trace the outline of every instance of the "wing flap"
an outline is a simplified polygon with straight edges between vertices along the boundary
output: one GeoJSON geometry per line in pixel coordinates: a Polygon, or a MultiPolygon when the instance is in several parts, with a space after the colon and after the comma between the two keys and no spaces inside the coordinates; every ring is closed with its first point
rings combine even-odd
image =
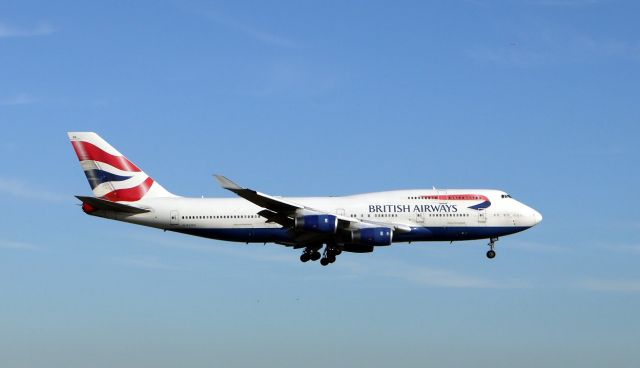
{"type": "Polygon", "coordinates": [[[265,209],[257,213],[261,216],[267,219],[267,222],[272,222],[277,223],[285,227],[294,227],[294,220],[289,217],[270,210],[265,209]]]}

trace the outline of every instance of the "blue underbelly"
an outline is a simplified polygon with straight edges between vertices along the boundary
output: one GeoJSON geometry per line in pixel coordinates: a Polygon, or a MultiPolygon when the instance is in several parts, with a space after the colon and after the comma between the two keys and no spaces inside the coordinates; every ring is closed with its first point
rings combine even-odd
{"type": "MultiPolygon", "coordinates": [[[[434,241],[452,241],[482,239],[503,236],[516,233],[527,229],[529,227],[415,227],[409,232],[395,232],[393,238],[393,242],[434,241]]],[[[229,241],[254,243],[289,242],[294,241],[295,233],[289,229],[279,228],[191,228],[189,229],[171,229],[171,231],[207,238],[229,241]]]]}

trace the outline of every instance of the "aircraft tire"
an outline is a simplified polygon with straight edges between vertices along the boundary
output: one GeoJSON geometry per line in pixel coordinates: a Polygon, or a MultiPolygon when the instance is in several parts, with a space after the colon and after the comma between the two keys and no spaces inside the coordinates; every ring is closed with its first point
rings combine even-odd
{"type": "Polygon", "coordinates": [[[321,256],[320,252],[316,251],[311,254],[311,259],[312,261],[316,261],[320,259],[321,257],[321,256]]]}

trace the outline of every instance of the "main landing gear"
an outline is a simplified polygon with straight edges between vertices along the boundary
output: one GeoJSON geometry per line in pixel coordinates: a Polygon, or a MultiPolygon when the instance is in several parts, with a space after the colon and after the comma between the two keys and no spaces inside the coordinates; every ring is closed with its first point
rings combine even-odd
{"type": "Polygon", "coordinates": [[[326,266],[336,261],[336,257],[343,251],[336,246],[332,245],[327,245],[324,250],[323,255],[319,252],[319,248],[313,248],[307,247],[301,255],[299,259],[303,262],[314,261],[320,260],[320,264],[323,266],[326,266]]]}
{"type": "Polygon", "coordinates": [[[314,261],[316,261],[321,258],[321,255],[318,249],[306,247],[304,251],[300,257],[301,262],[308,262],[309,260],[314,261]]]}
{"type": "Polygon", "coordinates": [[[326,245],[324,253],[324,257],[320,260],[320,262],[322,266],[326,266],[336,261],[336,256],[342,253],[341,249],[340,249],[335,246],[326,245]]]}
{"type": "Polygon", "coordinates": [[[495,258],[496,254],[495,250],[494,249],[496,240],[497,242],[498,240],[497,236],[496,238],[490,238],[490,241],[488,245],[490,248],[490,249],[486,254],[487,258],[491,259],[495,258]]]}

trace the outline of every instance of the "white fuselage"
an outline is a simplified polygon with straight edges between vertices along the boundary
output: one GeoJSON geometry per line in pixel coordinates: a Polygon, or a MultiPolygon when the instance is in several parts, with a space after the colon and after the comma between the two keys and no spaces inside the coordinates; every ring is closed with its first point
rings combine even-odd
{"type": "MultiPolygon", "coordinates": [[[[276,197],[329,213],[381,225],[396,224],[405,226],[408,230],[394,235],[393,242],[461,240],[493,238],[518,232],[534,226],[543,218],[537,211],[513,199],[504,192],[496,190],[446,190],[421,189],[380,192],[336,197],[276,197]]],[[[99,216],[132,223],[215,239],[244,242],[273,242],[292,245],[303,240],[277,223],[269,222],[257,213],[264,209],[242,198],[195,198],[173,197],[144,199],[135,204],[151,211],[146,213],[133,214],[99,210],[91,214],[99,216]]]]}

